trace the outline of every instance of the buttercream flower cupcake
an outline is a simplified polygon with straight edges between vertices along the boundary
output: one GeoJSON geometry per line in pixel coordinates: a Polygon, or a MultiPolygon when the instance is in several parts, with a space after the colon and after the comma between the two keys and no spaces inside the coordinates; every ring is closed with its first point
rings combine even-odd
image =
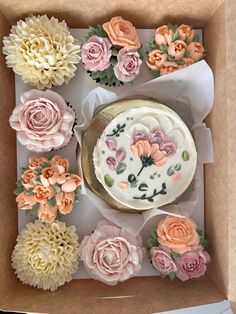
{"type": "Polygon", "coordinates": [[[176,277],[183,281],[194,278],[198,278],[204,275],[207,269],[207,265],[210,261],[210,257],[204,248],[207,246],[207,242],[204,238],[201,231],[197,230],[197,224],[190,218],[182,217],[184,218],[169,216],[167,216],[158,223],[157,228],[155,226],[151,233],[151,237],[148,239],[147,244],[150,250],[150,254],[151,262],[153,266],[163,278],[168,277],[172,280],[176,278],[176,277]]]}
{"type": "Polygon", "coordinates": [[[54,17],[49,18],[45,15],[41,16],[29,16],[24,20],[18,21],[16,25],[12,26],[11,31],[9,36],[4,37],[3,42],[3,52],[6,56],[7,66],[12,68],[16,74],[20,75],[23,81],[41,89],[63,84],[64,82],[68,83],[71,78],[75,75],[76,66],[80,61],[80,46],[78,42],[70,33],[67,25],[65,21],[60,22],[54,17]]]}
{"type": "Polygon", "coordinates": [[[157,28],[153,37],[152,40],[146,43],[147,53],[147,58],[146,63],[154,77],[162,76],[168,74],[172,73],[176,71],[184,68],[193,64],[194,63],[203,59],[205,55],[205,51],[203,45],[199,41],[198,35],[194,31],[189,25],[183,24],[179,26],[168,23],[167,25],[163,25],[157,28]]]}
{"type": "Polygon", "coordinates": [[[17,131],[17,138],[22,145],[26,146],[27,149],[38,153],[43,152],[47,152],[61,148],[67,145],[69,142],[73,133],[73,128],[75,121],[75,114],[72,108],[68,106],[64,99],[58,94],[50,90],[44,91],[33,89],[21,94],[20,101],[16,106],[11,115],[9,121],[11,127],[17,131]]]}
{"type": "Polygon", "coordinates": [[[118,16],[119,17],[114,17],[108,22],[107,22],[102,25],[98,25],[97,28],[90,27],[89,33],[85,36],[81,55],[84,66],[90,75],[97,83],[101,84],[117,86],[122,85],[125,83],[131,83],[139,73],[142,62],[140,51],[141,44],[135,28],[132,23],[118,16]]]}
{"type": "Polygon", "coordinates": [[[51,223],[61,215],[69,214],[72,210],[75,203],[79,200],[78,196],[80,192],[82,182],[81,178],[70,169],[70,165],[68,160],[60,156],[57,155],[50,159],[40,156],[33,156],[29,158],[29,164],[27,168],[22,168],[23,170],[20,180],[17,181],[17,186],[14,192],[17,195],[16,200],[19,209],[27,211],[34,219],[39,218],[42,222],[51,223]]]}
{"type": "Polygon", "coordinates": [[[12,254],[12,267],[14,268],[18,278],[24,283],[39,289],[55,291],[59,287],[72,280],[72,276],[77,270],[79,265],[78,252],[78,238],[75,226],[66,227],[65,223],[57,221],[52,224],[44,224],[37,219],[34,223],[29,223],[20,233],[17,238],[17,242],[12,254]]]}
{"type": "Polygon", "coordinates": [[[85,268],[92,278],[111,286],[115,285],[119,282],[122,282],[136,275],[140,272],[145,249],[143,248],[141,236],[133,236],[125,230],[120,228],[107,220],[101,220],[97,225],[93,233],[89,236],[85,236],[81,243],[79,250],[79,255],[84,264],[85,268]]]}

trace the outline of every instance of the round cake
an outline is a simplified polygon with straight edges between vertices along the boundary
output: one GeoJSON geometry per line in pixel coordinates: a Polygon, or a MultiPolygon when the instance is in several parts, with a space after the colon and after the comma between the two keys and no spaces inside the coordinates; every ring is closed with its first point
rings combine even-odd
{"type": "Polygon", "coordinates": [[[149,209],[155,207],[159,207],[172,202],[185,191],[191,182],[194,175],[197,161],[197,154],[193,138],[188,128],[179,116],[172,110],[166,106],[158,103],[153,106],[154,101],[140,100],[134,100],[137,104],[137,108],[130,109],[118,114],[115,118],[110,121],[97,141],[96,145],[93,152],[93,158],[95,173],[98,180],[111,197],[128,208],[139,210],[149,209]],[[139,105],[143,103],[143,107],[139,105]]]}

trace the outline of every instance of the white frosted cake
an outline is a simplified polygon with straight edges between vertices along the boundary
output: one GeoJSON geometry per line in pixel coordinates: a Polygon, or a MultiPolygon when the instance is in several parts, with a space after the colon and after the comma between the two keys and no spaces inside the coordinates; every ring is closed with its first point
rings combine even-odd
{"type": "Polygon", "coordinates": [[[166,106],[150,101],[150,106],[155,104],[155,107],[148,106],[149,101],[136,100],[138,106],[142,102],[144,106],[127,110],[117,115],[105,128],[94,149],[93,157],[95,172],[97,178],[111,197],[120,203],[128,207],[139,210],[149,209],[154,207],[158,207],[172,202],[185,191],[191,182],[195,172],[197,157],[195,145],[191,134],[188,128],[179,116],[172,110],[166,106]]]}

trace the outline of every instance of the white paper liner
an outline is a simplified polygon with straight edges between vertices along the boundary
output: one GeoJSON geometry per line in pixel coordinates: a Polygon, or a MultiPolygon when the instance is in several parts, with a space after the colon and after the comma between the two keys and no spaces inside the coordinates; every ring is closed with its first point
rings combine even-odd
{"type": "Polygon", "coordinates": [[[179,114],[193,133],[198,154],[198,162],[196,172],[193,181],[187,190],[172,204],[167,205],[160,208],[153,208],[141,214],[134,214],[122,213],[109,207],[108,205],[87,188],[83,187],[82,193],[88,197],[106,218],[110,220],[119,226],[125,228],[135,235],[139,233],[149,219],[156,216],[166,213],[179,216],[177,215],[191,216],[194,211],[200,210],[203,203],[203,164],[213,162],[213,148],[211,135],[211,131],[206,126],[203,121],[212,108],[214,96],[214,90],[213,73],[205,61],[201,61],[181,70],[155,79],[131,89],[127,93],[120,94],[107,90],[101,87],[97,87],[88,94],[81,106],[81,114],[75,132],[80,148],[80,152],[77,157],[81,177],[83,173],[81,165],[81,143],[82,133],[89,125],[95,113],[105,105],[121,99],[136,98],[152,98],[167,105],[179,114]]]}

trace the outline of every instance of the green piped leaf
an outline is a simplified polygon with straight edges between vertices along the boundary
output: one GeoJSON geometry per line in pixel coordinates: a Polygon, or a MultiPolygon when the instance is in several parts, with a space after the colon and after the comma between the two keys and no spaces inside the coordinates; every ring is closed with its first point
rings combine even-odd
{"type": "Polygon", "coordinates": [[[121,174],[126,170],[127,166],[125,163],[119,163],[116,168],[116,172],[118,175],[121,174]]]}
{"type": "Polygon", "coordinates": [[[160,77],[160,71],[158,71],[150,70],[151,73],[154,78],[156,78],[160,77]]]}
{"type": "Polygon", "coordinates": [[[53,187],[56,193],[60,193],[61,192],[61,188],[59,184],[55,184],[54,186],[53,184],[53,187]]]}
{"type": "Polygon", "coordinates": [[[49,205],[49,206],[54,207],[56,205],[56,201],[55,197],[51,197],[53,198],[47,200],[47,201],[49,205]]]}
{"type": "Polygon", "coordinates": [[[175,62],[179,65],[184,65],[185,63],[185,61],[183,60],[176,60],[175,62]]]}
{"type": "Polygon", "coordinates": [[[40,167],[43,168],[51,167],[51,163],[45,161],[41,163],[40,162],[40,167]]]}
{"type": "Polygon", "coordinates": [[[15,190],[13,192],[17,197],[22,191],[23,193],[24,187],[23,186],[17,186],[15,190]]]}
{"type": "Polygon", "coordinates": [[[184,58],[185,56],[185,58],[189,58],[191,53],[189,52],[191,51],[185,50],[184,58]]]}
{"type": "Polygon", "coordinates": [[[146,48],[149,54],[152,50],[153,50],[158,48],[156,42],[155,43],[155,38],[153,37],[150,41],[146,42],[146,48]]]}
{"type": "Polygon", "coordinates": [[[182,158],[184,161],[188,161],[190,158],[189,154],[186,150],[182,152],[182,158]]]}
{"type": "Polygon", "coordinates": [[[34,193],[34,189],[33,188],[29,188],[26,192],[26,195],[31,196],[32,196],[36,193],[34,193]]]}
{"type": "Polygon", "coordinates": [[[176,252],[172,251],[171,254],[171,256],[175,259],[177,259],[181,257],[181,254],[180,254],[176,252]]]}
{"type": "Polygon", "coordinates": [[[41,174],[42,170],[42,168],[40,167],[38,167],[34,169],[33,172],[34,174],[39,175],[41,174]]]}
{"type": "Polygon", "coordinates": [[[167,53],[168,50],[168,46],[166,45],[160,45],[160,49],[163,53],[167,53]]]}
{"type": "Polygon", "coordinates": [[[116,48],[112,48],[112,56],[117,56],[119,52],[116,48]]]}
{"type": "Polygon", "coordinates": [[[174,33],[178,27],[178,25],[175,25],[171,23],[169,23],[168,22],[167,27],[173,31],[174,33]]]}
{"type": "Polygon", "coordinates": [[[170,272],[169,275],[168,275],[170,280],[174,280],[176,277],[176,273],[174,272],[170,272]]]}
{"type": "Polygon", "coordinates": [[[110,175],[106,174],[104,177],[105,184],[109,187],[112,187],[114,185],[114,181],[112,177],[110,175]]]}
{"type": "Polygon", "coordinates": [[[172,39],[174,41],[181,39],[180,38],[179,32],[177,31],[176,31],[173,36],[172,39]]]}
{"type": "Polygon", "coordinates": [[[155,246],[156,242],[156,239],[155,239],[151,237],[151,239],[150,237],[147,241],[147,244],[148,248],[153,248],[151,247],[155,246]]]}

